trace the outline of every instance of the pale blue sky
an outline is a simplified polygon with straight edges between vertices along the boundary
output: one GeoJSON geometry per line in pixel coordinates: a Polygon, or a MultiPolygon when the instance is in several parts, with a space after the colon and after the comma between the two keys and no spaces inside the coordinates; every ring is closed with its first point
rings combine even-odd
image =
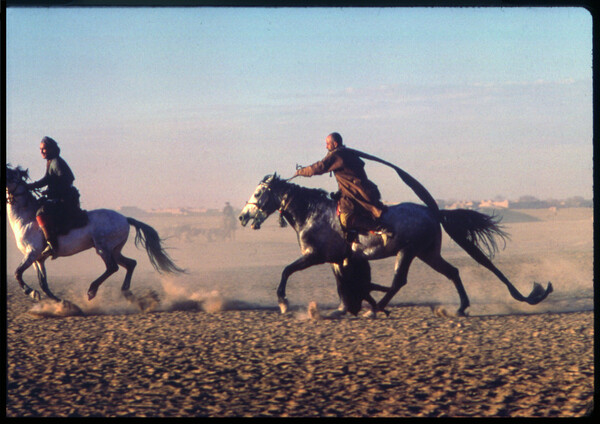
{"type": "MultiPolygon", "coordinates": [[[[28,167],[33,180],[42,177],[45,167],[37,146],[45,134],[56,139],[74,172],[85,209],[134,205],[145,208],[180,207],[221,207],[226,200],[241,208],[263,175],[275,171],[289,178],[298,163],[307,165],[325,156],[324,139],[329,132],[339,131],[349,146],[384,158],[411,173],[438,199],[477,199],[531,195],[541,198],[592,197],[592,18],[581,8],[410,8],[129,8],[9,8],[6,13],[7,77],[7,162],[28,167]]],[[[393,171],[378,164],[368,164],[367,171],[380,188],[386,201],[419,201],[393,171]]],[[[336,187],[334,179],[324,176],[293,181],[333,191],[336,187]]]]}

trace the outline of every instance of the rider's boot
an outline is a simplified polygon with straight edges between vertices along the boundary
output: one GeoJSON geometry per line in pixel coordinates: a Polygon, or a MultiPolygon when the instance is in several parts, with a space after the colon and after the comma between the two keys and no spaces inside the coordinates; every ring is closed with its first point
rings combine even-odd
{"type": "Polygon", "coordinates": [[[57,251],[58,245],[58,238],[51,218],[47,215],[37,215],[36,219],[43,233],[47,243],[46,249],[42,252],[42,255],[52,255],[52,259],[55,259],[57,251]]]}
{"type": "Polygon", "coordinates": [[[354,217],[352,224],[353,228],[357,228],[359,231],[370,232],[381,235],[385,244],[389,238],[394,237],[395,233],[394,228],[380,218],[375,218],[364,216],[358,215],[354,217]]]}

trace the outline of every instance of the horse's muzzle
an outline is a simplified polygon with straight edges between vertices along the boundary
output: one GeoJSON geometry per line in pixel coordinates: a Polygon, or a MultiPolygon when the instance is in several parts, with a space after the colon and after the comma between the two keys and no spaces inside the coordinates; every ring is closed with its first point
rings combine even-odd
{"type": "Polygon", "coordinates": [[[260,229],[262,222],[264,222],[268,215],[266,215],[263,211],[259,210],[252,211],[242,211],[238,218],[240,221],[241,225],[245,227],[248,223],[248,222],[252,220],[250,227],[255,230],[260,229]]]}
{"type": "MultiPolygon", "coordinates": [[[[245,227],[251,219],[252,217],[247,213],[243,213],[245,214],[241,214],[238,218],[242,226],[245,227]]],[[[254,219],[250,227],[250,228],[255,229],[259,229],[260,227],[260,223],[257,223],[256,218],[255,216],[254,219]]]]}

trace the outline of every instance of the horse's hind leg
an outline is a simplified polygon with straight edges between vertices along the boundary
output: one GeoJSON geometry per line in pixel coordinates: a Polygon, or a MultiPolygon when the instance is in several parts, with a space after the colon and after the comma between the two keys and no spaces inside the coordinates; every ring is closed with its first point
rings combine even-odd
{"type": "Polygon", "coordinates": [[[137,263],[134,259],[128,258],[124,256],[119,252],[116,256],[116,260],[119,265],[123,266],[126,270],[126,275],[123,283],[121,289],[125,297],[129,299],[131,297],[131,293],[129,290],[133,272],[137,264],[137,263]]]}
{"type": "Polygon", "coordinates": [[[101,284],[111,275],[118,271],[118,265],[116,261],[110,253],[105,252],[100,249],[97,249],[98,254],[100,255],[105,263],[106,267],[106,271],[102,275],[92,282],[88,290],[88,300],[92,300],[96,295],[98,289],[101,284]]]}
{"type": "Polygon", "coordinates": [[[407,283],[407,277],[410,265],[415,257],[414,252],[406,251],[402,254],[399,253],[396,265],[396,269],[392,284],[385,296],[378,302],[376,310],[385,312],[385,308],[394,295],[407,283]]]}
{"type": "Polygon", "coordinates": [[[458,269],[443,259],[439,251],[431,251],[424,255],[418,257],[435,270],[445,276],[453,282],[458,292],[460,299],[460,306],[457,312],[458,316],[466,316],[466,309],[471,305],[460,277],[458,269]]]}
{"type": "Polygon", "coordinates": [[[34,262],[34,266],[37,272],[39,284],[42,289],[47,296],[52,299],[56,301],[60,301],[61,299],[57,297],[53,294],[49,288],[47,280],[47,276],[45,267],[44,263],[47,258],[43,257],[39,261],[34,262]]]}

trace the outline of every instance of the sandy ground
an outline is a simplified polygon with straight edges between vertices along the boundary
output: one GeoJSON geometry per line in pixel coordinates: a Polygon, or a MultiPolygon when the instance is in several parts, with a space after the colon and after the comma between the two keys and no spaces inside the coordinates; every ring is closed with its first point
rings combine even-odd
{"type": "MultiPolygon", "coordinates": [[[[278,228],[273,217],[259,232],[240,228],[234,241],[209,241],[192,229],[216,227],[219,220],[191,217],[146,219],[166,237],[171,256],[189,272],[175,278],[154,273],[144,253],[129,243],[124,252],[138,261],[131,288],[140,300],[155,292],[160,300],[144,313],[120,297],[123,271],[107,280],[92,303],[84,297],[89,283],[104,270],[94,251],[47,262],[50,284],[55,293],[81,307],[84,316],[60,316],[51,302],[35,303],[21,293],[11,273],[20,260],[11,232],[7,237],[7,381],[6,416],[80,416],[231,417],[236,416],[451,417],[578,417],[590,413],[594,391],[593,231],[592,210],[559,210],[556,215],[547,211],[527,211],[541,221],[507,223],[512,239],[494,261],[524,294],[529,294],[533,281],[553,283],[555,291],[539,306],[522,305],[510,297],[504,285],[451,242],[445,241],[444,256],[459,269],[472,303],[469,318],[452,317],[459,300],[452,284],[419,262],[412,265],[408,283],[393,300],[390,317],[332,317],[338,302],[333,275],[326,264],[292,275],[287,288],[292,311],[282,316],[277,309],[275,290],[282,268],[299,256],[294,230],[278,228]],[[312,319],[306,311],[310,301],[317,302],[322,319],[312,319]]],[[[387,286],[391,280],[394,259],[373,262],[373,281],[387,286]]],[[[38,288],[33,269],[24,275],[32,287],[38,288]]]]}

